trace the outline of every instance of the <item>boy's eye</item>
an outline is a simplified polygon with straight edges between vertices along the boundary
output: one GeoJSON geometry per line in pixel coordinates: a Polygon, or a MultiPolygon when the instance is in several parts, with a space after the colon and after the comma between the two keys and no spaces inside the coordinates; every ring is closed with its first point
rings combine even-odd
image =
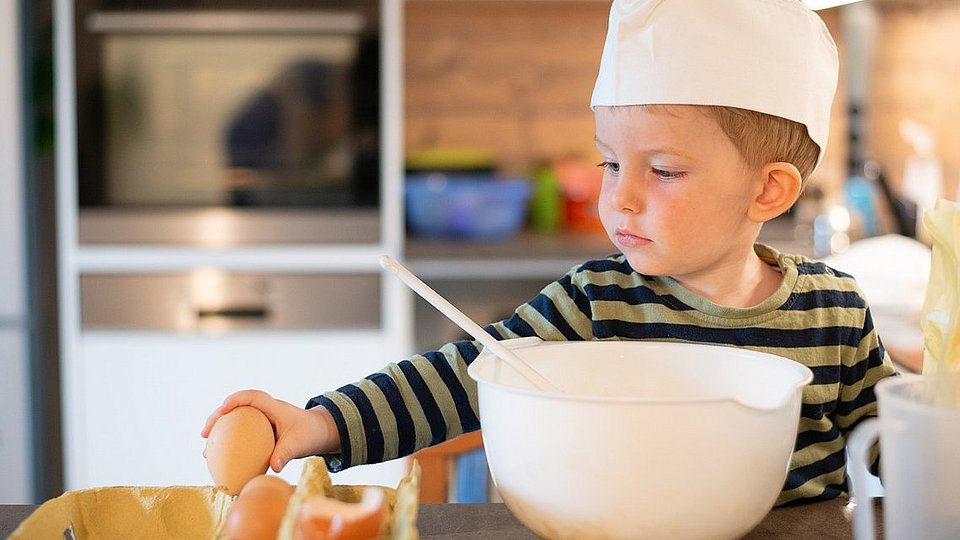
{"type": "Polygon", "coordinates": [[[652,168],[652,172],[658,177],[665,180],[671,180],[681,178],[684,174],[683,172],[673,171],[663,170],[665,169],[652,168]]]}
{"type": "Polygon", "coordinates": [[[600,163],[599,162],[598,166],[615,173],[619,172],[620,168],[620,164],[615,162],[609,161],[604,161],[600,163]]]}

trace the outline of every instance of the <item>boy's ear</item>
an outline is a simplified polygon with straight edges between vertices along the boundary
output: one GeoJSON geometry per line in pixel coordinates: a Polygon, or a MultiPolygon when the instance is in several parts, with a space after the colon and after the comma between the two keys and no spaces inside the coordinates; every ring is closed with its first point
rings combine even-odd
{"type": "Polygon", "coordinates": [[[760,223],[766,222],[780,215],[789,209],[796,201],[800,193],[802,182],[802,177],[799,171],[794,165],[784,162],[773,162],[764,165],[758,174],[759,183],[755,192],[755,197],[747,212],[747,216],[753,221],[760,223]]]}

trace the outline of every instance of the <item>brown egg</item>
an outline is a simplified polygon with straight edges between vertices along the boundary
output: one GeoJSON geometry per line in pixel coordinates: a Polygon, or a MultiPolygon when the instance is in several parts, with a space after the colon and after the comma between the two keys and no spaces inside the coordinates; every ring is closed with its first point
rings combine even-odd
{"type": "Polygon", "coordinates": [[[279,477],[271,475],[262,475],[253,478],[245,485],[229,510],[223,532],[232,540],[274,540],[277,536],[281,522],[285,514],[290,498],[295,488],[279,477]]]}
{"type": "Polygon", "coordinates": [[[386,501],[383,489],[368,486],[364,491],[362,499],[359,503],[349,503],[321,496],[312,496],[305,500],[298,516],[298,526],[302,540],[369,540],[378,538],[385,518],[386,501]]]}
{"type": "Polygon", "coordinates": [[[241,490],[240,497],[249,492],[260,489],[267,489],[282,492],[288,497],[294,492],[294,486],[278,476],[267,474],[263,474],[255,477],[248,481],[241,490]]]}
{"type": "Polygon", "coordinates": [[[274,433],[271,423],[258,409],[247,406],[241,406],[220,417],[209,433],[204,453],[210,473],[216,485],[231,495],[236,495],[251,478],[266,473],[275,444],[274,433]]]}

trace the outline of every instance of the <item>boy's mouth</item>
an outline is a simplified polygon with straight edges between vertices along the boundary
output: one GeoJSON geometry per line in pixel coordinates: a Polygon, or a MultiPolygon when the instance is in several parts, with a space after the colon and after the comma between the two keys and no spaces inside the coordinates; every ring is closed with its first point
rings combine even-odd
{"type": "Polygon", "coordinates": [[[653,242],[648,238],[642,237],[624,229],[618,229],[616,232],[616,239],[619,244],[624,247],[641,247],[653,242]]]}

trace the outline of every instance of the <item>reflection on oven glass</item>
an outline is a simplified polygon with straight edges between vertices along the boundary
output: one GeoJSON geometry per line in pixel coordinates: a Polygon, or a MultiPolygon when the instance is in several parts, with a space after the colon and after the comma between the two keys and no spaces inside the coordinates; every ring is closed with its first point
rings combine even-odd
{"type": "Polygon", "coordinates": [[[80,243],[86,245],[189,245],[211,247],[280,244],[364,243],[378,241],[381,174],[381,24],[379,0],[279,0],[267,3],[242,0],[86,0],[77,3],[76,63],[77,119],[77,183],[80,243]]]}
{"type": "Polygon", "coordinates": [[[167,36],[119,34],[104,39],[104,80],[106,115],[106,188],[110,205],[334,205],[348,203],[356,151],[351,138],[351,100],[349,69],[358,53],[356,39],[351,36],[167,36]]]}

